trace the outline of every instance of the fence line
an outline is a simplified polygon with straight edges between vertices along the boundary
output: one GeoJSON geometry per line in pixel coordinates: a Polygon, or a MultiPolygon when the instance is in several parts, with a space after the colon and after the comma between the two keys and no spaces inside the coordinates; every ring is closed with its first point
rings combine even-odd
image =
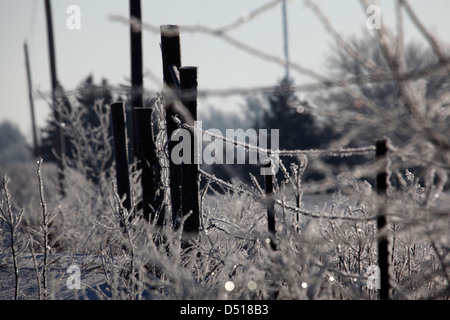
{"type": "MultiPolygon", "coordinates": [[[[194,125],[197,120],[197,89],[198,85],[197,76],[197,67],[182,66],[181,59],[181,50],[179,28],[175,25],[164,25],[160,26],[161,40],[161,48],[163,65],[164,85],[163,96],[165,107],[165,111],[168,154],[171,154],[177,143],[171,139],[172,135],[178,127],[177,116],[181,116],[182,121],[188,124],[194,125]],[[178,107],[181,103],[182,108],[178,107]]],[[[187,217],[183,226],[183,231],[187,234],[197,234],[200,226],[199,179],[199,165],[193,160],[197,158],[197,150],[194,145],[190,145],[190,163],[175,164],[172,160],[169,165],[170,175],[170,186],[172,202],[172,215],[174,226],[178,228],[179,222],[179,218],[187,217]]],[[[193,138],[193,132],[190,132],[192,142],[193,138]]]]}
{"type": "MultiPolygon", "coordinates": [[[[377,150],[375,146],[367,146],[356,148],[324,149],[298,150],[274,150],[260,147],[232,139],[195,127],[194,122],[196,118],[197,79],[186,87],[182,89],[182,82],[181,71],[191,71],[188,69],[184,70],[181,66],[181,58],[179,40],[179,28],[175,26],[160,26],[163,61],[163,68],[165,87],[164,94],[169,152],[172,133],[178,128],[183,128],[188,130],[193,134],[197,131],[243,149],[273,156],[285,156],[289,157],[305,155],[323,155],[339,157],[346,157],[373,153],[377,150]],[[183,116],[185,108],[193,118],[183,116]],[[195,105],[191,111],[187,106],[193,101],[195,105]],[[181,119],[177,118],[177,114],[181,114],[181,119]]],[[[209,180],[231,190],[250,195],[258,200],[267,204],[268,208],[268,219],[270,226],[269,231],[273,234],[275,233],[274,218],[274,211],[275,205],[312,218],[323,218],[333,220],[372,221],[377,217],[360,218],[348,216],[342,216],[322,215],[293,206],[273,198],[273,179],[266,179],[266,195],[258,195],[242,186],[236,187],[197,168],[182,179],[182,171],[189,169],[184,166],[178,166],[174,168],[172,161],[170,169],[172,208],[173,219],[180,211],[184,215],[189,214],[182,209],[182,202],[187,203],[187,192],[184,201],[182,193],[196,185],[195,192],[197,196],[190,200],[198,199],[198,175],[204,176],[209,180]]],[[[199,220],[199,207],[190,209],[194,211],[193,220],[199,220]]]]}
{"type": "MultiPolygon", "coordinates": [[[[204,197],[210,186],[210,182],[214,182],[228,189],[250,195],[266,205],[268,229],[271,248],[277,251],[275,205],[295,212],[298,221],[299,214],[316,219],[361,221],[366,222],[376,220],[380,234],[380,221],[385,218],[385,212],[369,217],[355,217],[351,215],[358,210],[365,213],[364,209],[358,208],[350,211],[348,216],[324,215],[301,209],[298,199],[296,207],[275,198],[274,186],[275,178],[274,169],[277,165],[277,160],[272,156],[287,157],[311,155],[323,155],[339,157],[345,157],[375,153],[377,164],[384,165],[384,157],[380,161],[380,146],[384,146],[384,154],[387,159],[387,145],[381,141],[377,141],[375,146],[365,146],[357,148],[296,150],[274,150],[231,139],[196,127],[197,113],[197,67],[182,67],[181,58],[179,27],[175,25],[165,25],[160,27],[164,82],[163,97],[165,124],[166,144],[168,155],[172,155],[174,149],[177,144],[172,138],[177,129],[187,129],[191,137],[191,142],[197,140],[193,138],[199,132],[246,150],[265,154],[272,158],[264,165],[265,181],[265,187],[263,191],[253,176],[252,180],[261,195],[257,195],[254,191],[242,186],[236,187],[200,169],[198,163],[193,160],[198,159],[198,145],[190,145],[190,164],[183,161],[178,165],[173,161],[169,161],[169,173],[173,228],[178,229],[180,221],[185,220],[183,227],[184,240],[188,240],[192,235],[196,235],[200,228],[201,215],[200,208],[200,191],[199,184],[201,176],[205,176],[208,181],[207,186],[203,192],[204,197]]],[[[116,166],[121,162],[122,168],[117,167],[118,188],[126,187],[128,172],[126,141],[124,102],[111,104],[115,148],[116,166]],[[125,183],[118,183],[121,176],[125,183]]],[[[141,130],[139,142],[147,144],[152,142],[147,139],[154,140],[151,134],[151,113],[143,109],[142,119],[135,123],[141,130]]],[[[383,261],[387,261],[389,257],[389,252],[379,251],[380,267],[384,268],[383,261]]],[[[148,182],[143,184],[143,188],[152,187],[147,191],[154,191],[152,184],[153,177],[149,171],[148,182]]],[[[147,196],[144,203],[149,206],[154,202],[153,193],[142,193],[147,196]]],[[[156,148],[151,148],[144,158],[151,161],[156,155],[156,148]]],[[[386,167],[377,172],[377,186],[381,180],[380,175],[387,177],[386,167]]],[[[129,180],[127,190],[118,190],[120,196],[125,196],[125,202],[129,197],[129,180]]],[[[389,298],[389,294],[382,292],[380,298],[389,298]]],[[[143,153],[143,145],[137,150],[139,154],[143,153]]],[[[148,218],[152,213],[148,211],[143,213],[148,218]]],[[[189,245],[188,241],[184,241],[184,245],[189,245]]],[[[131,206],[128,202],[126,207],[131,206]]],[[[386,247],[389,242],[385,241],[386,247]]]]}

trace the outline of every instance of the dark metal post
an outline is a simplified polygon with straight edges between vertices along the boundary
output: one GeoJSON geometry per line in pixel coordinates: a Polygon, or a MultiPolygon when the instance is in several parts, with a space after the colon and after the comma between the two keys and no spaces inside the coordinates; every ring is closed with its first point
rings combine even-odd
{"type": "Polygon", "coordinates": [[[52,19],[51,6],[50,0],[45,0],[46,21],[47,25],[48,43],[50,66],[51,80],[52,90],[56,89],[58,85],[56,69],[55,56],[54,42],[53,27],[52,19]]]}
{"type": "Polygon", "coordinates": [[[286,81],[290,81],[289,68],[289,51],[288,30],[287,15],[286,0],[282,0],[282,8],[283,28],[283,36],[284,48],[283,46],[284,52],[284,56],[286,65],[285,68],[285,77],[286,81]]]}
{"type": "MultiPolygon", "coordinates": [[[[270,245],[273,250],[277,249],[276,242],[276,238],[275,215],[275,200],[273,190],[274,177],[271,173],[265,176],[265,188],[266,198],[267,212],[268,226],[270,245]]],[[[267,168],[271,168],[271,160],[270,162],[264,166],[267,168]]]]}
{"type": "MultiPolygon", "coordinates": [[[[130,36],[131,58],[131,83],[132,87],[131,102],[131,106],[133,113],[133,117],[137,117],[134,113],[134,109],[144,107],[143,96],[143,65],[142,42],[141,13],[141,0],[129,0],[130,20],[130,36]]],[[[138,148],[136,141],[136,130],[134,130],[133,145],[133,152],[135,157],[138,157],[136,149],[138,148]]]]}
{"type": "MultiPolygon", "coordinates": [[[[144,218],[149,221],[154,221],[156,212],[161,204],[156,195],[157,186],[156,175],[157,160],[156,153],[156,149],[153,138],[152,121],[152,114],[153,110],[149,108],[134,108],[135,121],[136,143],[136,153],[141,162],[142,174],[141,180],[142,186],[142,202],[144,218]]],[[[162,226],[164,219],[163,215],[159,215],[157,224],[162,226]]]]}
{"type": "Polygon", "coordinates": [[[31,115],[32,128],[33,142],[33,155],[36,159],[40,156],[40,152],[37,137],[37,131],[34,106],[33,93],[32,85],[31,74],[29,59],[27,43],[25,41],[24,44],[24,49],[26,66],[27,78],[28,90],[31,115]]]}
{"type": "MultiPolygon", "coordinates": [[[[182,215],[185,216],[191,212],[191,214],[184,223],[184,231],[188,233],[198,233],[200,224],[199,185],[199,168],[198,161],[193,161],[198,158],[197,147],[194,142],[195,141],[194,136],[197,132],[190,132],[191,138],[191,144],[190,148],[191,156],[190,163],[186,164],[182,164],[182,215]]],[[[186,113],[189,117],[183,117],[182,121],[188,125],[194,128],[194,123],[197,119],[197,89],[198,85],[197,78],[197,67],[182,67],[179,69],[180,79],[181,102],[186,109],[186,113]]]]}
{"type": "Polygon", "coordinates": [[[114,145],[115,163],[117,182],[117,189],[119,197],[123,198],[125,194],[125,198],[123,205],[129,212],[131,209],[131,200],[130,183],[128,169],[128,151],[127,144],[126,121],[125,109],[124,102],[117,102],[110,105],[111,110],[112,124],[114,145]]]}
{"type": "Polygon", "coordinates": [[[65,195],[63,183],[64,177],[64,165],[65,145],[65,141],[63,131],[61,127],[61,122],[60,109],[64,106],[57,104],[57,98],[63,98],[57,95],[61,94],[59,84],[57,78],[56,66],[55,51],[52,19],[51,6],[50,0],[45,0],[45,6],[47,27],[49,56],[50,64],[50,69],[52,92],[52,104],[54,117],[56,125],[56,134],[55,149],[57,156],[58,167],[59,171],[58,174],[59,186],[61,195],[65,195]]]}
{"type": "MultiPolygon", "coordinates": [[[[164,87],[163,90],[164,95],[168,141],[168,153],[170,157],[173,147],[178,143],[175,141],[171,141],[172,134],[178,127],[173,118],[176,114],[174,105],[175,93],[176,88],[171,73],[171,66],[173,65],[177,68],[181,68],[181,60],[180,41],[179,28],[175,25],[164,25],[160,27],[161,37],[162,62],[163,70],[164,87]]],[[[175,226],[179,214],[181,213],[181,192],[180,188],[181,184],[181,165],[176,165],[170,160],[169,170],[170,172],[170,187],[172,206],[172,219],[175,226]]]]}
{"type": "MultiPolygon", "coordinates": [[[[390,288],[389,279],[389,260],[388,241],[386,233],[387,223],[385,214],[383,212],[385,208],[381,207],[377,220],[378,238],[378,256],[380,272],[380,299],[385,300],[389,299],[389,292],[390,288]]],[[[384,139],[376,142],[376,161],[379,162],[381,167],[377,173],[376,179],[377,195],[386,197],[387,193],[388,182],[387,163],[388,159],[387,158],[388,153],[387,140],[384,139]]]]}

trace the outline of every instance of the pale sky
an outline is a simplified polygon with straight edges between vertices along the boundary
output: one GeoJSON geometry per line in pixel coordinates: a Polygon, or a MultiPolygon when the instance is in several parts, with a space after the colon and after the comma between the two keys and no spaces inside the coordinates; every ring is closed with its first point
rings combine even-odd
{"type": "MultiPolygon", "coordinates": [[[[110,19],[109,15],[121,15],[128,18],[128,0],[53,0],[52,5],[58,79],[66,90],[74,89],[89,73],[93,74],[96,84],[104,77],[113,85],[126,84],[130,76],[129,28],[125,25],[110,19]],[[81,8],[81,30],[69,30],[65,24],[69,16],[66,11],[71,4],[81,8]]],[[[44,0],[0,0],[0,122],[7,119],[17,123],[29,142],[31,138],[31,126],[23,48],[24,40],[28,40],[33,87],[35,91],[49,92],[50,82],[44,4],[44,0]]],[[[199,90],[208,89],[246,88],[275,85],[285,74],[282,67],[249,55],[216,38],[198,33],[181,33],[182,65],[199,66],[199,90]]],[[[205,25],[214,28],[229,24],[269,0],[142,0],[142,20],[157,26],[164,24],[205,25]]],[[[330,52],[333,41],[312,11],[299,0],[289,0],[287,4],[290,54],[291,60],[316,71],[323,71],[327,56],[330,52]]],[[[283,56],[281,3],[229,33],[234,37],[258,49],[277,56],[283,56]]],[[[368,35],[373,31],[366,28],[366,21],[369,16],[357,0],[315,0],[328,17],[335,28],[345,36],[368,35]]],[[[450,44],[450,0],[410,0],[411,5],[429,30],[444,42],[450,44]]],[[[144,30],[143,37],[144,73],[150,71],[158,79],[162,79],[160,47],[160,36],[144,30]]],[[[199,101],[199,109],[208,108],[212,103],[217,107],[238,110],[241,97],[230,97],[218,99],[199,101]]],[[[393,5],[393,0],[374,1],[370,1],[381,6],[382,22],[395,29],[393,5]]],[[[49,106],[36,94],[35,104],[38,127],[42,128],[49,113],[49,106]]],[[[407,38],[421,40],[417,32],[404,15],[407,38]]],[[[145,77],[144,88],[157,91],[161,89],[161,83],[145,77]]],[[[311,83],[312,79],[290,72],[296,84],[311,83]]]]}

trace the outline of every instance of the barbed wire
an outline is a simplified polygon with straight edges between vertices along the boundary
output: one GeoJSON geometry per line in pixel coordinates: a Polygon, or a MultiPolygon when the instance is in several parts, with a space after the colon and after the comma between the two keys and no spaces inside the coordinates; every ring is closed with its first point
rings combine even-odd
{"type": "Polygon", "coordinates": [[[220,139],[226,143],[232,144],[236,147],[242,148],[248,151],[252,151],[266,154],[272,156],[287,157],[291,157],[303,155],[322,155],[338,157],[348,157],[358,155],[362,155],[375,152],[376,148],[375,146],[368,146],[356,148],[323,149],[295,150],[276,150],[264,148],[247,143],[228,138],[214,133],[207,130],[204,130],[181,122],[181,120],[174,116],[175,123],[181,128],[187,129],[192,132],[199,132],[210,136],[216,139],[220,139]]]}
{"type": "MultiPolygon", "coordinates": [[[[376,216],[363,217],[359,217],[348,215],[339,215],[339,216],[327,214],[320,214],[316,212],[303,209],[297,207],[275,198],[275,204],[285,209],[291,210],[304,216],[316,219],[339,220],[345,220],[363,222],[372,221],[376,219],[376,216]]],[[[254,199],[259,202],[265,203],[267,198],[263,195],[259,195],[243,184],[236,186],[217,177],[213,174],[211,174],[199,168],[199,173],[208,180],[225,188],[229,190],[240,194],[244,194],[250,196],[254,199]]],[[[355,209],[352,213],[356,212],[361,211],[361,209],[355,209]]]]}
{"type": "Polygon", "coordinates": [[[250,189],[246,186],[242,184],[238,186],[236,186],[217,177],[213,174],[211,174],[201,169],[199,169],[199,173],[205,177],[209,180],[224,187],[229,190],[234,192],[244,194],[244,193],[250,195],[255,198],[259,200],[261,200],[261,196],[259,196],[253,192],[249,190],[250,189]]]}

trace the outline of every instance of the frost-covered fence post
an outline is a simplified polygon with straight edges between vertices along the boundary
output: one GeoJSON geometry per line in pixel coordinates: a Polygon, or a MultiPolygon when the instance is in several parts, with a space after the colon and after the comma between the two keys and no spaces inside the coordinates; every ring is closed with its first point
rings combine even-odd
{"type": "MultiPolygon", "coordinates": [[[[276,240],[275,214],[275,199],[273,191],[274,175],[272,174],[265,174],[265,191],[267,211],[268,226],[270,245],[273,250],[277,249],[275,240],[276,240]]],[[[268,163],[264,165],[267,168],[271,168],[272,164],[270,160],[268,163]]]]}
{"type": "MultiPolygon", "coordinates": [[[[135,151],[137,156],[140,161],[140,167],[142,170],[141,182],[142,186],[142,202],[144,218],[148,221],[153,221],[155,218],[156,210],[158,210],[160,204],[157,203],[156,191],[158,186],[155,175],[157,162],[156,151],[156,147],[154,143],[152,125],[152,116],[153,110],[149,108],[134,108],[134,113],[135,131],[136,135],[135,140],[136,149],[135,151]]],[[[163,221],[163,217],[159,216],[157,223],[158,225],[162,225],[163,221]]]]}
{"type": "Polygon", "coordinates": [[[113,137],[114,143],[115,163],[117,183],[117,190],[118,194],[121,199],[125,196],[125,199],[123,203],[124,208],[126,208],[129,212],[131,208],[131,200],[130,183],[128,169],[128,153],[127,142],[126,123],[125,106],[124,102],[118,102],[110,105],[111,111],[113,137]]]}
{"type": "MultiPolygon", "coordinates": [[[[199,184],[199,175],[198,152],[194,137],[197,133],[194,131],[190,131],[190,163],[182,163],[182,188],[181,192],[182,204],[182,215],[191,214],[184,223],[184,231],[193,234],[197,233],[200,225],[199,184]]],[[[194,128],[194,123],[197,119],[197,88],[198,84],[197,77],[197,67],[182,67],[179,69],[180,83],[180,91],[181,101],[185,108],[185,115],[182,119],[183,122],[194,128]]]]}
{"type": "MultiPolygon", "coordinates": [[[[380,271],[380,299],[383,300],[389,299],[389,291],[390,287],[389,280],[389,256],[387,232],[387,225],[385,213],[382,211],[386,210],[382,204],[379,209],[377,220],[378,238],[378,260],[380,271]]],[[[376,177],[376,184],[377,194],[381,197],[387,197],[388,179],[389,179],[388,172],[388,141],[384,139],[376,142],[376,160],[378,163],[378,171],[376,177]]],[[[384,203],[383,199],[380,203],[384,203]]]]}
{"type": "MultiPolygon", "coordinates": [[[[174,25],[160,25],[163,74],[164,85],[163,92],[166,116],[166,127],[168,139],[168,154],[171,155],[172,150],[177,143],[176,141],[171,141],[171,137],[173,133],[178,127],[177,123],[172,119],[177,113],[175,110],[176,86],[171,73],[172,66],[179,68],[181,67],[180,35],[178,26],[174,25]]],[[[178,216],[181,211],[181,192],[180,188],[181,184],[181,165],[177,165],[172,161],[170,161],[169,167],[172,214],[173,223],[175,224],[178,216]]]]}

